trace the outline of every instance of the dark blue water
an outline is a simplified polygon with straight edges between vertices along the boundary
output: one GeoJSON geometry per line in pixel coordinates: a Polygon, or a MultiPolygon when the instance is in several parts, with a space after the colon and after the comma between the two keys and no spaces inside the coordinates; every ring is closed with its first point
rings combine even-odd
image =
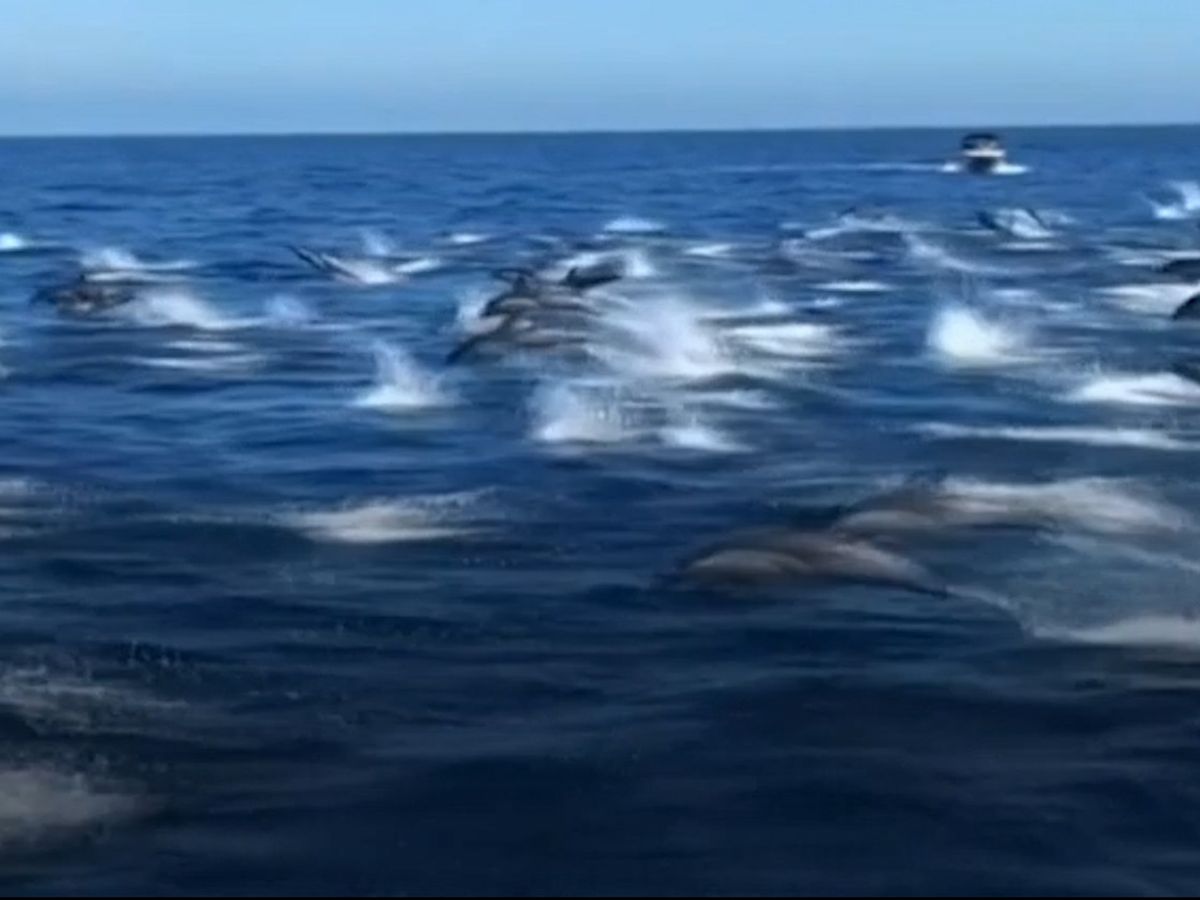
{"type": "Polygon", "coordinates": [[[1200,646],[1196,509],[1200,386],[1172,369],[1199,352],[1195,329],[1169,319],[1192,287],[1157,271],[1164,261],[1200,249],[1196,188],[1199,129],[1012,131],[1010,175],[979,179],[944,170],[959,141],[951,132],[517,137],[11,141],[0,143],[0,572],[0,888],[15,893],[950,893],[1179,894],[1200,890],[1200,646]],[[729,591],[670,578],[684,561],[743,527],[825,528],[838,509],[914,479],[937,490],[954,521],[932,534],[871,537],[955,588],[949,598],[878,584],[802,579],[729,591]],[[594,294],[591,317],[562,316],[569,346],[497,346],[454,367],[444,365],[507,265],[566,267],[619,258],[629,277],[594,294]],[[28,303],[35,290],[72,279],[81,264],[95,276],[138,282],[132,303],[88,316],[28,303]],[[337,278],[305,266],[288,243],[334,253],[354,271],[337,278]],[[1035,208],[1007,232],[980,227],[979,211],[1035,208]]]}

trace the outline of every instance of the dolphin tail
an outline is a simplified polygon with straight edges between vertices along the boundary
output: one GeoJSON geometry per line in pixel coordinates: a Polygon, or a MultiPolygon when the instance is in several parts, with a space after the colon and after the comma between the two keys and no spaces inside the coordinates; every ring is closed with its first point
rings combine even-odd
{"type": "Polygon", "coordinates": [[[297,245],[288,245],[288,249],[300,259],[314,269],[323,273],[329,272],[329,267],[325,260],[317,253],[301,246],[297,245]]]}

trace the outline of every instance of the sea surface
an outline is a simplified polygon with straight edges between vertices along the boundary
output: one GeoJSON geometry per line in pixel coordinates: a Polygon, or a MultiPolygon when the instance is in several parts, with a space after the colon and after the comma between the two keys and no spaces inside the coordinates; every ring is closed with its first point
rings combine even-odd
{"type": "Polygon", "coordinates": [[[6,140],[0,152],[0,891],[21,894],[792,894],[1190,894],[1200,890],[1200,372],[1200,328],[1171,316],[1199,288],[1161,267],[1200,252],[1200,128],[1008,130],[1009,163],[993,178],[956,171],[957,131],[530,136],[6,140]],[[864,539],[946,588],[926,591],[868,578],[787,577],[731,586],[688,577],[689,561],[761,527],[835,536],[847,510],[892,509],[864,539]],[[452,366],[447,354],[486,325],[481,307],[504,288],[501,268],[531,268],[550,281],[595,265],[617,265],[624,278],[585,293],[586,312],[547,312],[540,341],[486,341],[452,366]],[[128,302],[92,311],[30,301],[37,291],[82,278],[128,290],[128,302]]]}

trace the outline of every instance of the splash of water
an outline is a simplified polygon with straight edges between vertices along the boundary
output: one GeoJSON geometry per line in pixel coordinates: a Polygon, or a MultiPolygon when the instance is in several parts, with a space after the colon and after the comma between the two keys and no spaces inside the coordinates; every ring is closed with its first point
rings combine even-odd
{"type": "Polygon", "coordinates": [[[626,422],[618,397],[611,391],[602,392],[570,384],[546,385],[536,393],[532,402],[534,414],[533,437],[543,444],[615,444],[632,439],[635,435],[626,422]]]}
{"type": "Polygon", "coordinates": [[[451,401],[439,384],[437,378],[420,367],[417,362],[401,349],[381,340],[372,346],[376,369],[374,385],[355,399],[354,406],[361,408],[395,411],[410,411],[445,406],[451,401]]]}
{"type": "Polygon", "coordinates": [[[28,241],[20,235],[13,233],[0,233],[0,252],[17,252],[28,248],[30,245],[28,241]]]}
{"type": "Polygon", "coordinates": [[[1020,361],[1018,353],[1023,343],[1022,336],[1011,328],[1001,323],[990,321],[977,312],[966,307],[955,305],[938,310],[931,325],[927,339],[928,348],[945,362],[958,366],[994,366],[1020,361]]]}
{"type": "Polygon", "coordinates": [[[1043,240],[1053,237],[1054,233],[1041,221],[1040,217],[1029,210],[1022,208],[1006,208],[997,210],[992,213],[992,219],[999,230],[1013,237],[1025,240],[1043,240]]]}
{"type": "Polygon", "coordinates": [[[1176,202],[1161,203],[1151,198],[1146,198],[1153,208],[1154,216],[1158,219],[1166,221],[1182,220],[1192,218],[1200,213],[1200,183],[1193,181],[1178,181],[1169,183],[1169,187],[1177,196],[1176,202]]]}
{"type": "Polygon", "coordinates": [[[376,230],[369,229],[363,231],[360,236],[361,243],[366,256],[376,258],[386,258],[394,256],[396,251],[395,243],[386,235],[376,230]]]}
{"type": "Polygon", "coordinates": [[[285,295],[280,295],[270,299],[265,306],[265,319],[270,324],[288,327],[299,327],[308,325],[315,321],[316,316],[312,309],[300,299],[285,295]]]}
{"type": "Polygon", "coordinates": [[[121,309],[122,314],[130,318],[138,324],[147,326],[168,327],[175,326],[207,331],[223,331],[243,327],[245,322],[229,318],[199,296],[186,290],[162,290],[147,293],[121,309]]]}
{"type": "Polygon", "coordinates": [[[617,345],[600,347],[596,353],[619,375],[650,378],[698,381],[736,373],[738,365],[716,333],[705,324],[703,311],[681,299],[669,297],[645,302],[634,310],[620,309],[609,313],[608,320],[618,338],[617,345]]]}
{"type": "Polygon", "coordinates": [[[403,280],[404,276],[394,268],[381,261],[366,259],[345,259],[337,258],[339,279],[359,286],[372,287],[396,284],[403,280]]]}

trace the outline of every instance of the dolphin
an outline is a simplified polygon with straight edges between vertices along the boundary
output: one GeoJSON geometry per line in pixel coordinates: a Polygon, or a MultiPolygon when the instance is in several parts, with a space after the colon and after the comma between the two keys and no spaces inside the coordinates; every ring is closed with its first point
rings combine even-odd
{"type": "Polygon", "coordinates": [[[582,335],[542,328],[534,318],[524,313],[511,313],[504,316],[491,328],[464,340],[446,356],[446,365],[454,365],[484,349],[492,347],[504,347],[518,349],[545,350],[584,345],[588,340],[582,335]]]}
{"type": "Polygon", "coordinates": [[[1024,239],[1045,238],[1051,234],[1051,229],[1034,209],[1028,208],[1015,208],[990,211],[982,211],[977,214],[977,219],[985,228],[1006,236],[1024,239]]]}
{"type": "Polygon", "coordinates": [[[893,587],[939,597],[950,596],[951,590],[916,562],[863,540],[838,533],[781,528],[745,533],[693,559],[684,566],[681,575],[687,581],[721,585],[763,585],[813,581],[829,581],[893,587]]]}
{"type": "Polygon", "coordinates": [[[560,283],[569,289],[580,293],[616,282],[624,278],[626,274],[625,261],[619,257],[608,257],[600,260],[591,265],[571,267],[560,283]]]}
{"type": "Polygon", "coordinates": [[[138,296],[135,285],[114,281],[95,282],[82,275],[71,282],[40,289],[31,298],[32,303],[51,303],[61,312],[88,314],[106,311],[132,302],[138,296]]]}
{"type": "Polygon", "coordinates": [[[334,255],[312,250],[296,245],[289,245],[289,249],[299,258],[315,270],[323,274],[355,283],[364,283],[363,270],[352,262],[334,255]]]}

